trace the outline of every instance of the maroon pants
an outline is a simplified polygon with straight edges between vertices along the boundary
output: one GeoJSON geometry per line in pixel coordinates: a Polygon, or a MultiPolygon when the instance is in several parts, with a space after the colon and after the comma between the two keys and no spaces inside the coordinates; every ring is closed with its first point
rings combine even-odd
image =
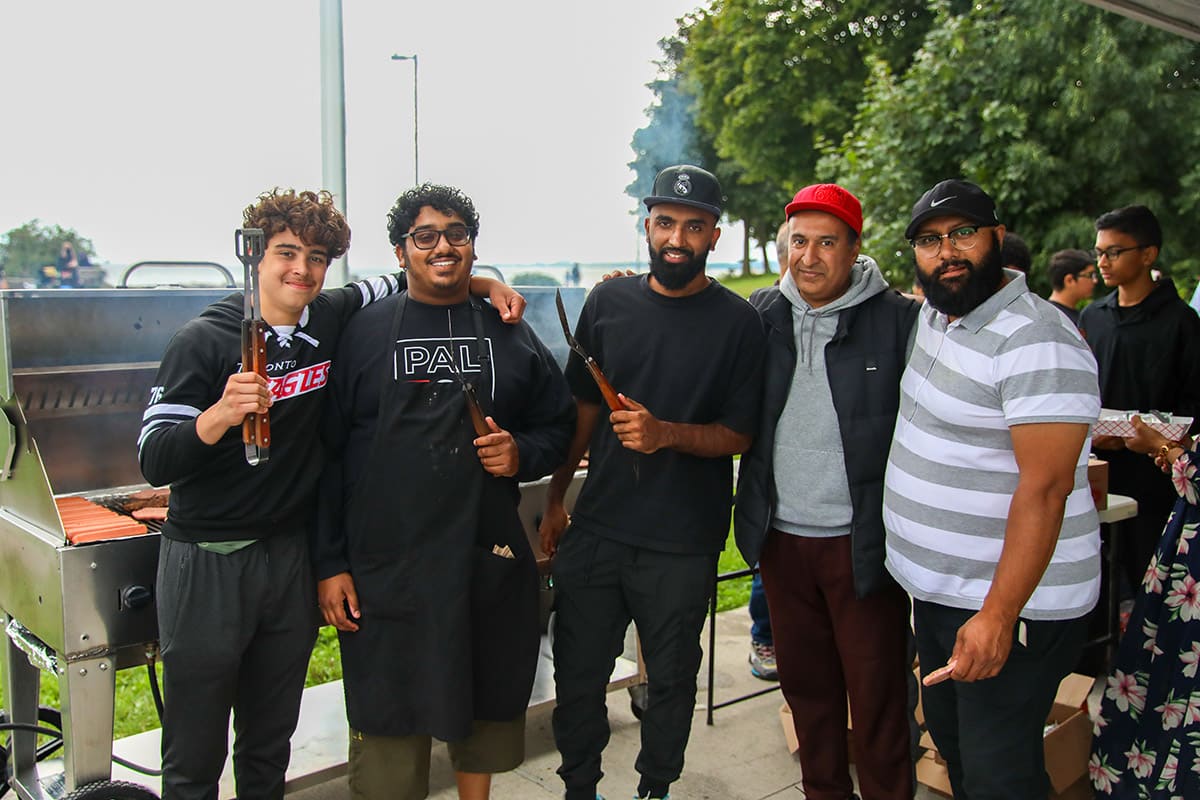
{"type": "Polygon", "coordinates": [[[908,596],[893,583],[865,598],[856,597],[852,573],[850,537],[808,538],[770,531],[759,562],[767,596],[782,689],[793,716],[805,795],[810,800],[847,800],[853,796],[847,745],[847,695],[851,711],[859,786],[863,800],[911,800],[913,793],[908,704],[908,639],[911,635],[908,596]]]}

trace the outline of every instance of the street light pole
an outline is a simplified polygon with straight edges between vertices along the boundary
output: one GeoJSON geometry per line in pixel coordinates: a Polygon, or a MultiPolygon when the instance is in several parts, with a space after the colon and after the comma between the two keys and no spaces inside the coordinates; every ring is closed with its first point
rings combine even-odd
{"type": "Polygon", "coordinates": [[[419,174],[419,137],[418,114],[418,54],[406,55],[393,54],[390,58],[395,61],[404,61],[411,60],[413,64],[413,123],[414,171],[414,185],[420,185],[419,174]]]}

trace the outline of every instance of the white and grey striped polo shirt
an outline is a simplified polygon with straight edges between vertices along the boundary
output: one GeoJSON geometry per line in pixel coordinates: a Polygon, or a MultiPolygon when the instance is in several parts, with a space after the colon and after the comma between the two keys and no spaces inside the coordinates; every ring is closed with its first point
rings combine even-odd
{"type": "MultiPolygon", "coordinates": [[[[885,479],[886,568],[917,599],[965,609],[981,609],[1001,553],[1009,507],[1019,478],[1009,428],[1018,424],[1064,422],[1095,423],[1100,407],[1096,361],[1077,331],[1052,305],[1028,292],[1023,275],[1005,270],[1010,281],[984,303],[953,323],[926,303],[921,311],[913,353],[901,381],[901,403],[885,479]]],[[[1090,610],[1098,596],[1100,571],[1098,522],[1085,473],[1091,435],[1078,456],[1073,490],[1068,497],[1060,537],[1049,566],[1021,615],[1029,619],[1075,619],[1090,610]]]]}

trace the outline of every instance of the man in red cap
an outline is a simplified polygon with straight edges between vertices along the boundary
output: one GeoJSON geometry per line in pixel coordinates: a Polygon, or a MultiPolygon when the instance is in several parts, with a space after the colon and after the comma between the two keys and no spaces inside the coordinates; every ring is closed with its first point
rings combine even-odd
{"type": "Polygon", "coordinates": [[[889,288],[873,259],[860,255],[862,212],[858,198],[837,184],[820,184],[803,188],[785,208],[789,245],[787,266],[777,287],[754,296],[767,334],[762,413],[754,444],[741,460],[735,515],[736,541],[747,563],[759,563],[769,605],[780,680],[795,721],[805,796],[811,800],[847,800],[854,797],[847,749],[847,695],[853,718],[860,793],[864,800],[907,800],[913,796],[909,702],[909,598],[884,569],[883,478],[900,398],[899,385],[919,306],[889,288]]]}

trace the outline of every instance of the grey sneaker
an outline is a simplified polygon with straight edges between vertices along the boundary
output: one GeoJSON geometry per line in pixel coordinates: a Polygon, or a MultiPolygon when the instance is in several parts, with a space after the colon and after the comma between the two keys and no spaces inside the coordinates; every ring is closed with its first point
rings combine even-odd
{"type": "Polygon", "coordinates": [[[775,649],[772,645],[752,641],[752,647],[749,657],[752,675],[763,680],[778,681],[778,673],[775,649]]]}

